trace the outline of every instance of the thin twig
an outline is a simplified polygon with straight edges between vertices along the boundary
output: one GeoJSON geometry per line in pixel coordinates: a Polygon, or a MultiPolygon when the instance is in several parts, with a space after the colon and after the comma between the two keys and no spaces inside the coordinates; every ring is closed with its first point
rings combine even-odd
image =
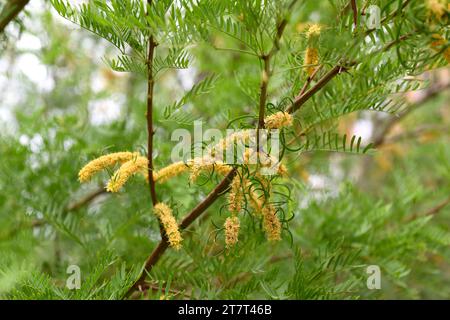
{"type": "MultiPolygon", "coordinates": [[[[154,39],[153,35],[150,35],[148,43],[148,52],[147,63],[148,77],[147,108],[147,112],[146,117],[147,121],[148,141],[148,150],[147,154],[148,160],[148,166],[149,188],[152,201],[153,205],[157,205],[157,198],[155,188],[155,182],[153,176],[153,138],[154,134],[153,121],[153,95],[154,87],[153,66],[154,52],[157,45],[154,39]]],[[[151,0],[148,0],[149,7],[152,4],[151,0]]]]}
{"type": "Polygon", "coordinates": [[[357,26],[358,12],[356,0],[350,0],[351,4],[351,6],[353,13],[353,22],[355,30],[356,30],[357,26]]]}
{"type": "Polygon", "coordinates": [[[83,207],[94,200],[96,198],[101,195],[106,193],[107,192],[105,188],[101,187],[99,188],[76,202],[70,204],[66,207],[66,211],[76,211],[82,207],[83,207]]]}
{"type": "Polygon", "coordinates": [[[448,205],[450,204],[450,197],[447,198],[438,204],[433,207],[422,213],[416,213],[408,217],[409,218],[405,221],[409,222],[421,217],[432,216],[437,214],[438,213],[448,205]]]}

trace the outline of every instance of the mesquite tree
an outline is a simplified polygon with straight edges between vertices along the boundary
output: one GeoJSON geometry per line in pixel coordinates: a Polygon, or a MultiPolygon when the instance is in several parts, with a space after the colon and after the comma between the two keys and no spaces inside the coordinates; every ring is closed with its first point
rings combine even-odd
{"type": "MultiPolygon", "coordinates": [[[[103,151],[106,145],[83,157],[85,161],[78,174],[79,182],[91,184],[97,174],[106,174],[108,181],[91,198],[107,192],[119,198],[126,193],[135,193],[148,219],[143,227],[158,230],[160,238],[158,244],[138,253],[143,264],[121,271],[110,289],[114,298],[138,297],[153,290],[152,278],[183,283],[179,276],[190,260],[203,259],[190,250],[200,238],[193,238],[192,233],[206,228],[202,222],[207,214],[221,221],[209,236],[201,237],[201,241],[214,243],[209,249],[214,258],[238,265],[244,251],[264,242],[269,249],[282,241],[287,246],[296,241],[289,225],[295,221],[300,201],[295,190],[301,190],[297,161],[309,153],[326,151],[360,155],[366,158],[381,141],[367,141],[350,133],[343,133],[338,126],[340,118],[362,111],[403,114],[411,107],[402,93],[427,88],[428,84],[420,75],[428,71],[446,66],[449,61],[448,9],[443,1],[402,0],[346,1],[259,0],[251,1],[189,0],[96,0],[77,5],[65,0],[51,0],[51,4],[61,16],[109,42],[115,50],[103,58],[109,68],[117,72],[133,73],[135,86],[145,83],[145,110],[130,108],[138,132],[146,132],[134,150],[122,149],[119,142],[108,152],[103,151]],[[201,142],[191,140],[187,152],[174,162],[173,153],[176,143],[170,140],[172,132],[181,128],[194,132],[194,125],[202,125],[203,131],[212,128],[224,133],[222,138],[202,137],[201,142]],[[176,77],[173,69],[185,69],[198,74],[193,84],[183,92],[175,91],[164,97],[158,93],[176,77]],[[158,271],[161,260],[169,254],[168,262],[158,271]],[[170,262],[183,251],[184,258],[170,262]],[[218,114],[208,112],[209,108],[222,111],[218,114]],[[232,158],[223,157],[231,150],[232,158]]],[[[295,267],[289,284],[281,292],[265,283],[276,278],[275,273],[258,283],[270,297],[331,298],[335,292],[350,292],[357,278],[353,273],[331,290],[328,275],[350,265],[366,247],[353,251],[345,251],[344,239],[336,238],[325,253],[318,255],[317,270],[305,270],[301,251],[295,252],[295,267]]],[[[195,297],[215,297],[214,290],[207,290],[208,285],[193,278],[188,286],[195,297]]],[[[256,284],[251,283],[224,297],[248,297],[256,284]]],[[[103,257],[91,278],[92,288],[110,261],[103,257]]],[[[367,215],[379,220],[387,210],[382,204],[375,204],[367,215]]],[[[299,228],[313,229],[316,222],[306,217],[299,228]]],[[[348,224],[355,227],[355,237],[365,226],[356,219],[348,224]]],[[[358,192],[351,187],[345,187],[339,197],[358,192]]],[[[66,297],[89,297],[83,289],[66,297]]],[[[234,273],[235,278],[223,284],[224,288],[242,279],[234,273]]],[[[233,274],[233,268],[224,263],[219,268],[233,274]]],[[[344,212],[337,203],[330,211],[344,212]]],[[[166,286],[165,296],[176,295],[166,286]]],[[[89,240],[75,239],[85,247],[89,240]]]]}

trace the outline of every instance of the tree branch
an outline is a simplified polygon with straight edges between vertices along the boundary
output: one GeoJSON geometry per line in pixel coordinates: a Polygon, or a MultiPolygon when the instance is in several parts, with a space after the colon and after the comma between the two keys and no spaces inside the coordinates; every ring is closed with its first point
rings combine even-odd
{"type": "Polygon", "coordinates": [[[297,96],[294,101],[286,111],[287,112],[292,114],[299,110],[311,97],[319,91],[327,84],[336,76],[342,73],[347,71],[349,67],[353,66],[357,63],[353,62],[346,66],[339,64],[334,67],[317,82],[311,89],[307,91],[303,94],[297,96]]]}
{"type": "MultiPolygon", "coordinates": [[[[180,229],[183,230],[187,228],[227,190],[236,173],[236,169],[234,167],[221,182],[209,193],[207,197],[194,208],[182,221],[180,225],[180,229]]],[[[162,239],[147,260],[140,276],[127,293],[125,297],[129,296],[136,290],[142,291],[145,281],[146,275],[151,271],[153,267],[159,260],[162,255],[168,248],[168,242],[164,239],[162,239]]]]}
{"type": "Polygon", "coordinates": [[[437,214],[438,213],[448,205],[450,204],[450,197],[447,198],[435,206],[426,211],[422,213],[416,213],[410,216],[407,220],[407,222],[409,222],[421,217],[432,216],[437,214]]]}
{"type": "MultiPolygon", "coordinates": [[[[147,72],[148,70],[147,101],[147,112],[146,117],[147,121],[148,141],[147,151],[148,165],[149,189],[153,205],[157,204],[157,199],[155,187],[155,182],[153,176],[153,138],[154,134],[153,121],[153,95],[154,87],[153,66],[153,62],[155,49],[157,45],[154,39],[153,35],[150,35],[148,43],[147,72]]],[[[148,0],[148,5],[150,6],[152,2],[148,0]]]]}
{"type": "Polygon", "coordinates": [[[100,187],[100,188],[87,195],[83,198],[79,200],[76,202],[70,204],[66,207],[66,211],[76,211],[89,203],[99,196],[106,193],[107,192],[105,188],[104,187],[100,187]]]}
{"type": "Polygon", "coordinates": [[[29,2],[29,0],[10,0],[5,6],[1,13],[0,14],[0,33],[4,32],[4,30],[9,23],[20,13],[29,2]]]}

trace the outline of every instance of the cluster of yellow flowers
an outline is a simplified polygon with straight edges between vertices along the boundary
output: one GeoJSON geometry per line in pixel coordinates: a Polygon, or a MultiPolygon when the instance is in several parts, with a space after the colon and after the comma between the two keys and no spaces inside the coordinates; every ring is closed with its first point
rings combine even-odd
{"type": "Polygon", "coordinates": [[[280,111],[278,112],[268,116],[264,119],[265,127],[268,129],[280,129],[283,127],[287,127],[292,126],[293,122],[293,116],[286,112],[280,111]]]}
{"type": "Polygon", "coordinates": [[[177,250],[181,248],[181,244],[182,240],[181,234],[178,228],[178,225],[170,207],[163,203],[157,203],[154,207],[154,212],[160,221],[162,225],[167,236],[168,241],[171,247],[175,248],[177,250]]]}
{"type": "Polygon", "coordinates": [[[306,32],[305,33],[307,38],[309,39],[312,37],[316,37],[320,35],[322,28],[319,24],[310,24],[306,32]]]}
{"type": "MultiPolygon", "coordinates": [[[[242,211],[247,196],[250,204],[256,214],[263,216],[264,228],[269,240],[280,240],[281,224],[277,217],[273,205],[264,206],[269,200],[256,192],[248,179],[241,174],[236,176],[232,181],[229,196],[229,210],[234,214],[225,221],[226,239],[226,244],[228,248],[234,245],[238,241],[239,220],[236,214],[242,211]]],[[[213,171],[226,176],[233,167],[213,158],[218,150],[225,150],[235,143],[249,143],[254,130],[247,129],[236,132],[219,141],[216,145],[209,149],[206,156],[193,159],[186,162],[180,161],[171,164],[153,173],[154,182],[162,183],[187,171],[190,171],[190,181],[194,182],[203,171],[213,171]]],[[[136,174],[141,174],[148,179],[148,159],[135,152],[116,152],[94,159],[82,168],[79,173],[79,182],[86,182],[95,174],[104,169],[120,164],[119,168],[108,181],[106,188],[108,192],[118,192],[131,177],[136,174]]],[[[157,203],[154,208],[155,215],[160,219],[172,247],[179,248],[182,240],[177,223],[170,208],[165,203],[157,203]]],[[[290,114],[280,111],[265,118],[265,126],[269,129],[277,129],[292,125],[294,119],[290,114]]],[[[271,166],[277,161],[269,155],[246,148],[244,155],[244,164],[249,165],[250,157],[255,156],[262,160],[257,163],[263,166],[271,166]]],[[[280,163],[277,174],[282,175],[286,174],[286,167],[280,163]]],[[[271,186],[266,178],[259,176],[260,181],[264,181],[264,189],[271,186]]]]}
{"type": "Polygon", "coordinates": [[[233,247],[238,241],[238,236],[240,228],[240,222],[237,216],[233,216],[227,218],[224,224],[225,232],[225,239],[226,247],[229,248],[233,247]]]}
{"type": "MultiPolygon", "coordinates": [[[[232,181],[230,188],[230,192],[228,196],[229,206],[229,210],[234,218],[244,207],[246,199],[253,210],[255,215],[256,216],[262,216],[263,227],[269,241],[276,241],[281,239],[281,223],[277,216],[275,207],[270,202],[272,191],[272,184],[270,179],[258,173],[253,173],[257,179],[263,191],[256,192],[255,187],[247,177],[238,175],[232,181]]],[[[230,222],[229,218],[227,218],[224,225],[226,231],[225,234],[225,240],[227,244],[227,248],[229,248],[237,242],[237,233],[235,241],[228,241],[235,238],[229,236],[230,222]]]]}
{"type": "Polygon", "coordinates": [[[434,16],[437,20],[439,20],[443,18],[447,11],[450,11],[450,5],[447,0],[426,0],[426,5],[429,11],[430,15],[434,16]]]}
{"type": "MultiPolygon", "coordinates": [[[[131,176],[138,173],[144,175],[148,181],[148,159],[138,154],[140,153],[122,152],[118,152],[102,156],[91,161],[80,170],[79,175],[80,182],[87,182],[95,173],[119,163],[121,164],[120,168],[116,171],[108,182],[106,189],[110,192],[118,192],[131,176]]],[[[220,174],[225,175],[230,172],[231,166],[225,164],[220,162],[216,162],[212,159],[206,158],[197,158],[186,163],[180,161],[172,164],[159,170],[153,172],[153,178],[155,182],[162,183],[191,169],[191,181],[194,181],[202,171],[210,170],[214,170],[220,174]]]]}

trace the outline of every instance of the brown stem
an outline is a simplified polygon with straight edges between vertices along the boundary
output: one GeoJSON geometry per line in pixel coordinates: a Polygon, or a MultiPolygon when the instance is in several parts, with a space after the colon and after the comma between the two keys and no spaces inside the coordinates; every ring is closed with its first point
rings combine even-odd
{"type": "Polygon", "coordinates": [[[294,101],[291,105],[286,111],[291,114],[294,113],[300,109],[302,105],[303,105],[315,94],[319,91],[327,84],[336,76],[348,70],[348,67],[355,65],[355,61],[346,66],[341,65],[339,64],[334,67],[317,82],[311,89],[300,95],[296,97],[294,101]]]}
{"type": "Polygon", "coordinates": [[[0,14],[0,33],[2,33],[6,27],[24,8],[29,2],[29,0],[10,0],[4,7],[4,8],[0,14]]]}
{"type": "Polygon", "coordinates": [[[410,216],[407,220],[407,222],[409,222],[414,220],[420,217],[432,216],[437,214],[438,213],[448,205],[450,204],[450,197],[448,197],[440,203],[423,213],[417,213],[410,216]]]}
{"type": "Polygon", "coordinates": [[[267,92],[270,74],[270,55],[266,55],[262,57],[263,63],[264,65],[261,77],[260,93],[259,106],[258,129],[264,128],[264,123],[265,109],[267,97],[267,92]]]}
{"type": "Polygon", "coordinates": [[[320,67],[315,68],[314,72],[309,76],[308,77],[298,96],[299,96],[303,95],[306,91],[309,85],[314,79],[318,72],[322,69],[323,65],[318,66],[320,67]]]}
{"type": "Polygon", "coordinates": [[[148,142],[148,150],[147,154],[148,160],[148,169],[149,185],[150,193],[153,205],[157,204],[157,198],[155,188],[155,182],[153,176],[153,138],[154,134],[153,121],[153,93],[154,89],[153,66],[153,61],[156,44],[154,40],[153,36],[150,36],[148,47],[148,57],[147,61],[148,79],[147,109],[147,113],[146,116],[147,120],[148,142]]]}
{"type": "Polygon", "coordinates": [[[357,26],[358,11],[357,6],[356,0],[351,0],[351,6],[353,13],[353,22],[355,30],[356,30],[357,26]]]}

